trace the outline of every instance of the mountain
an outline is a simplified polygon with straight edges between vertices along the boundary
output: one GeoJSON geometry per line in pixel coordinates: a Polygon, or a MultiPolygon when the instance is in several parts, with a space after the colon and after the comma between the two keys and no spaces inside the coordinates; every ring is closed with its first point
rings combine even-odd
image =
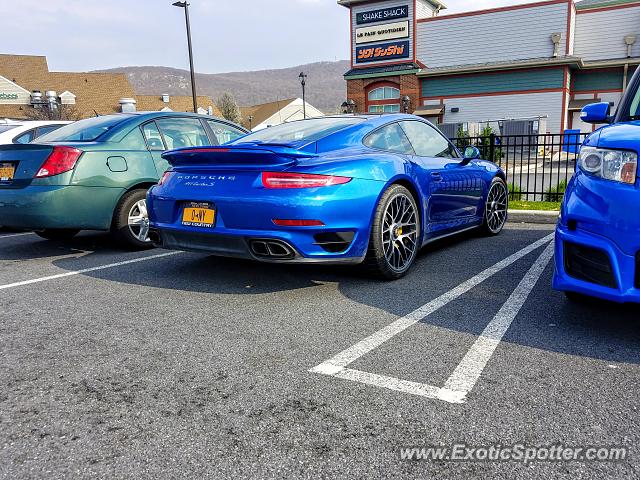
{"type": "MultiPolygon", "coordinates": [[[[215,98],[224,92],[232,92],[240,106],[248,106],[301,96],[301,87],[298,76],[303,70],[308,76],[306,89],[308,102],[326,113],[335,113],[346,97],[346,85],[343,75],[350,67],[348,60],[334,62],[320,62],[280,69],[212,74],[204,74],[198,73],[196,77],[197,93],[215,98]]],[[[101,70],[96,72],[126,73],[137,94],[144,95],[159,95],[165,93],[172,95],[190,95],[188,70],[157,66],[142,66],[138,67],[123,67],[101,70]]]]}

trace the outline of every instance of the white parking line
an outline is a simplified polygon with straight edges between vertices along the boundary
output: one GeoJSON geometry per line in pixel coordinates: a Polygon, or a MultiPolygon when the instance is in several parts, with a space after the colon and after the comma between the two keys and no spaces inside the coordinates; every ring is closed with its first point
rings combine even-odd
{"type": "Polygon", "coordinates": [[[444,389],[465,394],[472,390],[485,367],[500,342],[526,301],[554,254],[554,244],[550,243],[530,269],[493,319],[487,326],[445,384],[444,389]]]}
{"type": "Polygon", "coordinates": [[[9,284],[0,285],[0,290],[8,289],[38,283],[64,278],[91,272],[127,265],[133,264],[150,260],[162,258],[182,253],[184,253],[179,251],[170,252],[119,262],[69,272],[17,282],[9,284]]]}
{"type": "MultiPolygon", "coordinates": [[[[470,390],[461,390],[437,387],[345,368],[350,364],[413,325],[417,323],[530,253],[553,240],[554,234],[550,234],[508,257],[407,315],[397,320],[349,348],[311,369],[310,372],[328,375],[395,390],[460,404],[470,390]]],[[[542,254],[514,292],[508,301],[523,300],[514,313],[515,306],[504,306],[498,319],[489,324],[493,327],[504,326],[510,313],[517,314],[531,290],[525,291],[529,287],[533,288],[553,253],[552,244],[542,254]]],[[[472,378],[472,372],[478,372],[478,368],[473,369],[468,366],[462,371],[466,374],[464,378],[472,378]]],[[[456,379],[463,376],[456,376],[450,385],[455,386],[456,379]]],[[[487,353],[486,349],[477,347],[477,351],[487,353]]]]}

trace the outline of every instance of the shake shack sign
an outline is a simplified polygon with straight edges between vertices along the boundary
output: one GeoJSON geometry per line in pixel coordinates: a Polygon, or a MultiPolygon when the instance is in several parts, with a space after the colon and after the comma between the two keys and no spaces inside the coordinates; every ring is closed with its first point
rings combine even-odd
{"type": "Polygon", "coordinates": [[[408,4],[404,6],[393,7],[357,13],[356,18],[356,23],[359,25],[392,20],[399,19],[408,18],[409,14],[409,9],[408,4]]]}

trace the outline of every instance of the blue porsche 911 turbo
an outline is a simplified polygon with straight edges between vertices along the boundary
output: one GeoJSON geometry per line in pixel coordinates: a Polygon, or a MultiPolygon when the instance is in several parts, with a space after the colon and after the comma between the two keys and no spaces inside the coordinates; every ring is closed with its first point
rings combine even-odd
{"type": "Polygon", "coordinates": [[[493,163],[479,159],[480,153],[476,147],[467,147],[463,155],[430,123],[413,115],[345,115],[310,119],[279,125],[247,135],[222,146],[177,149],[163,154],[171,167],[148,195],[151,240],[157,245],[170,249],[207,252],[215,255],[247,258],[264,261],[301,263],[308,262],[364,264],[373,274],[394,280],[404,275],[412,265],[420,248],[428,242],[465,230],[478,228],[488,235],[499,234],[507,219],[508,192],[504,173],[493,163]]]}
{"type": "Polygon", "coordinates": [[[609,116],[610,103],[598,103],[585,106],[580,117],[584,122],[596,124],[607,124],[587,137],[581,149],[576,172],[567,187],[556,232],[556,265],[553,285],[557,290],[564,291],[571,300],[581,300],[581,294],[611,301],[640,303],[640,192],[640,180],[637,174],[640,149],[640,68],[631,80],[615,116],[609,116]]]}

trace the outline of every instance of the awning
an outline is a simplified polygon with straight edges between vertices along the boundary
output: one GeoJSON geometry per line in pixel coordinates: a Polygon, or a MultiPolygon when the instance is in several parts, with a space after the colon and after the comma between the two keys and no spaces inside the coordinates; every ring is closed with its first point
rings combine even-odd
{"type": "Polygon", "coordinates": [[[414,115],[421,116],[429,117],[436,116],[443,114],[445,106],[444,104],[435,104],[433,105],[425,105],[420,107],[413,112],[414,115]]]}
{"type": "Polygon", "coordinates": [[[590,99],[570,100],[568,110],[571,111],[580,111],[585,106],[592,103],[597,103],[601,101],[599,98],[595,98],[597,99],[590,99]]]}

